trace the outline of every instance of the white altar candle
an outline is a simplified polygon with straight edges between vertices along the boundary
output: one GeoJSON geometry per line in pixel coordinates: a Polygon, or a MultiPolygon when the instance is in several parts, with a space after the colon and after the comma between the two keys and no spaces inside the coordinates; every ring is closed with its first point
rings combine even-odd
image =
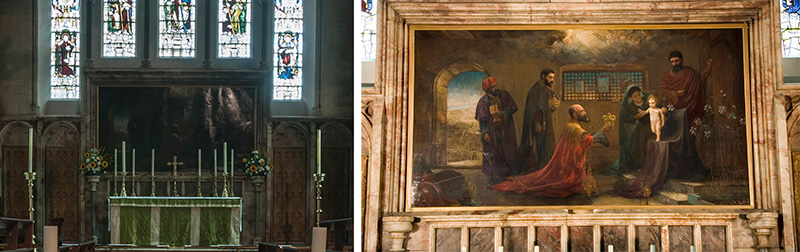
{"type": "Polygon", "coordinates": [[[317,174],[321,174],[321,129],[318,129],[317,132],[317,174]]]}
{"type": "Polygon", "coordinates": [[[500,252],[504,252],[504,247],[503,246],[499,246],[498,251],[500,252]]]}
{"type": "Polygon", "coordinates": [[[534,248],[534,252],[541,252],[539,250],[539,246],[537,245],[535,245],[534,248]]]}
{"type": "Polygon", "coordinates": [[[122,170],[123,174],[126,173],[126,142],[124,141],[122,141],[122,170]]]}
{"type": "Polygon", "coordinates": [[[201,175],[201,149],[198,149],[198,177],[202,176],[201,175]]]}
{"type": "Polygon", "coordinates": [[[218,162],[217,164],[217,151],[218,150],[214,149],[214,167],[213,165],[214,171],[214,175],[216,179],[217,175],[217,168],[218,170],[217,166],[218,162]]]}
{"type": "Polygon", "coordinates": [[[135,149],[136,148],[132,149],[132,176],[136,177],[135,176],[136,159],[136,153],[135,149]]]}
{"type": "Polygon", "coordinates": [[[467,250],[466,246],[462,246],[461,248],[461,252],[467,252],[467,250]]]}
{"type": "Polygon", "coordinates": [[[231,181],[233,181],[234,171],[234,150],[232,147],[231,152],[231,181]]]}
{"type": "Polygon", "coordinates": [[[613,252],[614,248],[614,246],[612,245],[608,245],[608,252],[613,252]]]}
{"type": "Polygon", "coordinates": [[[28,172],[31,173],[32,173],[33,155],[33,128],[29,128],[29,157],[28,172]]]}
{"type": "Polygon", "coordinates": [[[224,142],[223,145],[223,174],[227,174],[227,142],[224,142]]]}
{"type": "Polygon", "coordinates": [[[691,245],[690,250],[692,252],[696,252],[696,249],[694,245],[691,245]]]}
{"type": "Polygon", "coordinates": [[[655,252],[656,250],[656,246],[652,244],[650,246],[650,252],[655,252]]]}
{"type": "Polygon", "coordinates": [[[116,149],[114,149],[114,175],[117,175],[117,158],[118,150],[116,149]]]}
{"type": "Polygon", "coordinates": [[[155,154],[154,149],[151,149],[151,176],[155,175],[154,174],[154,160],[155,154]]]}

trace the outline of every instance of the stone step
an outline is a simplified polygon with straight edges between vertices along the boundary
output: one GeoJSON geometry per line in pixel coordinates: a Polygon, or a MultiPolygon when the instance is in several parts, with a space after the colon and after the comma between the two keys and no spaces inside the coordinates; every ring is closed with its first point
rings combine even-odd
{"type": "Polygon", "coordinates": [[[671,179],[665,183],[662,190],[682,193],[687,194],[695,194],[703,199],[710,200],[719,200],[734,199],[743,197],[747,197],[746,192],[748,192],[747,182],[730,182],[726,183],[712,182],[690,182],[671,179]],[[734,195],[730,192],[744,192],[744,195],[734,195]]]}
{"type": "Polygon", "coordinates": [[[671,191],[660,190],[653,195],[652,198],[661,203],[667,205],[688,205],[688,195],[684,193],[677,192],[671,191]]]}

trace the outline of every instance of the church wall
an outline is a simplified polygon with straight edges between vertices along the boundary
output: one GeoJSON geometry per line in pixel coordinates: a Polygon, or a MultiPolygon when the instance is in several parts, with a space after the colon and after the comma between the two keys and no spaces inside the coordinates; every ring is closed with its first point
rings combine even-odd
{"type": "Polygon", "coordinates": [[[31,105],[32,96],[33,70],[32,62],[34,55],[32,41],[34,20],[32,15],[35,1],[24,1],[4,0],[1,5],[6,6],[0,10],[0,21],[3,25],[3,30],[0,34],[0,116],[11,116],[28,115],[32,112],[31,105]]]}
{"type": "Polygon", "coordinates": [[[324,117],[344,117],[351,118],[353,114],[353,95],[354,74],[353,69],[354,51],[352,40],[346,35],[353,34],[353,25],[347,25],[353,21],[353,10],[351,1],[342,0],[340,1],[320,1],[322,12],[318,28],[321,35],[318,43],[321,47],[320,62],[320,103],[321,109],[320,114],[324,117]]]}

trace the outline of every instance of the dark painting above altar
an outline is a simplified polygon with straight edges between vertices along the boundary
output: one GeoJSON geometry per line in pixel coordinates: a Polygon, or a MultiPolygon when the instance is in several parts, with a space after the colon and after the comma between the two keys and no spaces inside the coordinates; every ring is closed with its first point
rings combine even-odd
{"type": "Polygon", "coordinates": [[[671,208],[675,205],[694,205],[698,207],[752,208],[750,165],[751,155],[749,84],[746,26],[738,24],[710,24],[685,26],[591,26],[534,26],[502,27],[412,26],[410,122],[411,145],[407,176],[409,209],[427,211],[442,207],[457,210],[496,209],[511,206],[523,207],[560,206],[650,207],[671,208]]]}
{"type": "MultiPolygon", "coordinates": [[[[150,171],[151,151],[155,150],[155,172],[165,172],[173,170],[165,164],[175,156],[185,165],[178,167],[179,171],[197,171],[198,148],[202,150],[202,162],[203,170],[210,170],[214,162],[214,149],[217,149],[217,167],[223,167],[223,143],[227,143],[229,157],[232,148],[236,156],[253,150],[255,142],[255,129],[257,117],[257,91],[256,87],[158,86],[99,86],[97,108],[98,148],[105,148],[106,153],[113,155],[115,149],[122,149],[122,141],[126,141],[128,152],[128,168],[131,164],[132,154],[130,149],[136,149],[136,170],[150,171]]],[[[118,159],[122,160],[120,153],[118,159]]]]}

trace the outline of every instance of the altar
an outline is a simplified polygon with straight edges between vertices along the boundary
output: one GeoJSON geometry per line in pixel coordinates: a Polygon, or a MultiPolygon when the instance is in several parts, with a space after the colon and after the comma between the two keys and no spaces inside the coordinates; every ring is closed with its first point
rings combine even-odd
{"type": "Polygon", "coordinates": [[[109,197],[110,244],[156,245],[167,244],[171,246],[181,246],[186,245],[201,246],[223,244],[239,244],[241,231],[241,210],[242,202],[241,197],[109,197]]]}

